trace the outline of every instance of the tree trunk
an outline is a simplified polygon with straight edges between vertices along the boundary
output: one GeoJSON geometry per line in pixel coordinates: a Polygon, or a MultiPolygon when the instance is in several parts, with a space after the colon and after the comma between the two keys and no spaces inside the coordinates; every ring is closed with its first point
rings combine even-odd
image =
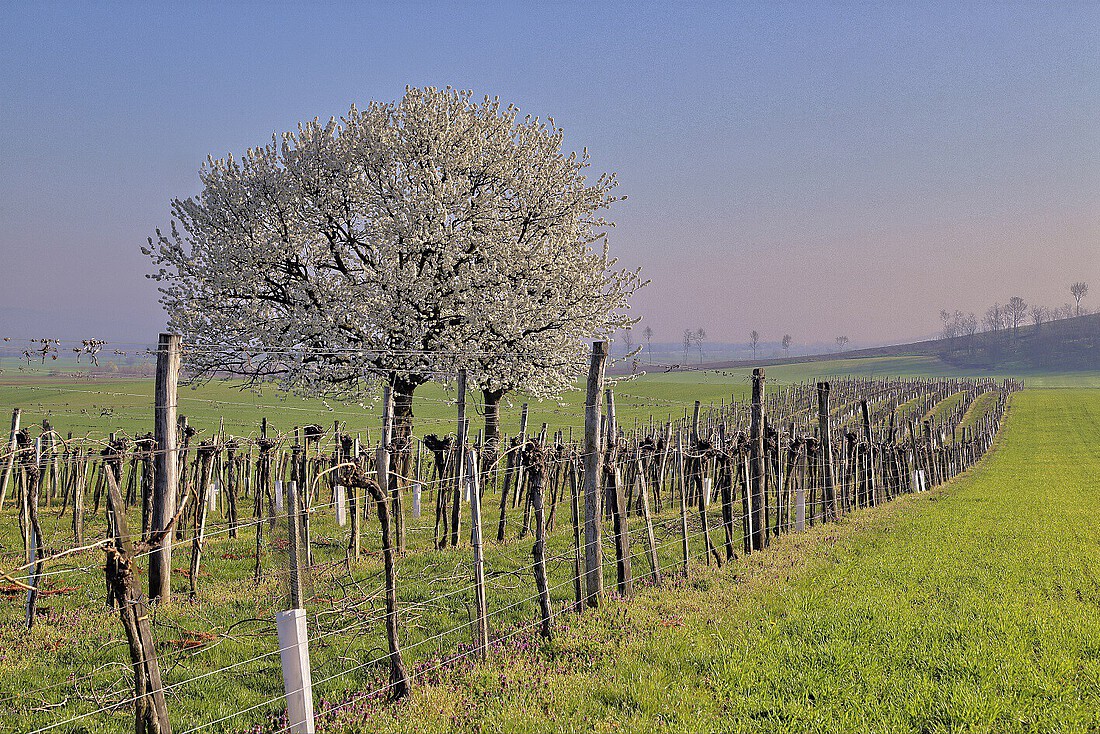
{"type": "Polygon", "coordinates": [[[533,547],[534,572],[540,611],[540,635],[546,639],[551,639],[551,622],[552,614],[545,558],[546,530],[544,506],[544,484],[546,473],[546,454],[540,445],[535,445],[530,477],[532,502],[535,519],[535,533],[536,541],[533,547]]]}
{"type": "Polygon", "coordinates": [[[484,446],[482,458],[483,465],[487,467],[495,461],[498,455],[499,431],[499,410],[500,402],[505,394],[505,390],[496,390],[482,389],[485,415],[484,422],[484,446]]]}
{"type": "Polygon", "coordinates": [[[391,379],[393,407],[393,420],[391,438],[390,481],[392,485],[386,488],[390,496],[396,549],[398,554],[403,554],[405,550],[405,528],[402,489],[406,482],[405,478],[411,476],[411,468],[412,464],[413,394],[418,383],[395,377],[391,379]]]}

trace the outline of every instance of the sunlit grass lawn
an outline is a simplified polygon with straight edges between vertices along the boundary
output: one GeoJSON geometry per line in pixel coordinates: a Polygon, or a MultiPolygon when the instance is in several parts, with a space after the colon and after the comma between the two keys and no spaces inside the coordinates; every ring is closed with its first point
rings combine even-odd
{"type": "MultiPolygon", "coordinates": [[[[1100,553],[1100,535],[1086,519],[1098,503],[1100,390],[1027,391],[1017,397],[1003,447],[970,476],[931,496],[911,498],[778,543],[776,548],[714,574],[698,563],[692,581],[578,618],[565,612],[556,643],[532,655],[529,634],[515,638],[484,668],[444,673],[441,685],[421,688],[412,701],[393,709],[371,701],[366,728],[418,731],[566,729],[769,730],[1069,730],[1098,725],[1098,589],[1090,564],[1100,553]]],[[[252,531],[232,542],[220,534],[208,541],[199,603],[183,601],[158,612],[155,630],[166,656],[174,721],[179,731],[274,698],[252,714],[211,728],[232,731],[279,710],[278,658],[264,658],[220,674],[212,671],[275,649],[271,616],[285,604],[284,559],[265,544],[265,579],[258,587],[251,582],[252,531]],[[188,649],[197,632],[214,636],[188,649]]],[[[18,712],[0,730],[22,731],[118,701],[126,687],[126,653],[117,617],[103,606],[101,557],[83,557],[87,571],[55,580],[80,589],[41,601],[50,612],[30,636],[20,628],[21,595],[4,601],[0,662],[0,707],[18,712]]],[[[315,680],[336,676],[317,686],[318,700],[341,700],[378,684],[385,671],[362,663],[378,656],[383,640],[377,621],[355,628],[356,604],[378,610],[379,562],[373,553],[347,572],[340,564],[346,530],[336,528],[329,510],[315,518],[319,558],[335,565],[315,578],[313,615],[315,680]]],[[[0,380],[0,409],[21,405],[32,422],[47,413],[61,431],[150,430],[152,381],[9,380],[0,380]]],[[[444,635],[410,651],[410,661],[425,664],[468,641],[468,592],[438,602],[441,591],[467,586],[468,550],[410,554],[401,566],[409,643],[444,635]]],[[[376,406],[340,406],[267,392],[259,397],[216,383],[181,393],[181,411],[206,432],[224,415],[228,431],[248,435],[266,415],[277,430],[340,417],[353,430],[375,430],[376,406]]],[[[648,376],[616,386],[621,423],[681,416],[695,398],[711,403],[746,395],[747,370],[648,376]]],[[[498,632],[533,619],[529,539],[492,549],[490,606],[498,632]]],[[[453,430],[453,391],[425,388],[416,407],[419,432],[453,430]]],[[[563,403],[532,403],[531,425],[580,426],[580,393],[571,393],[563,403]]],[[[23,555],[11,503],[0,518],[0,568],[13,568],[23,555]]],[[[769,369],[769,379],[780,385],[830,374],[827,362],[769,369]]],[[[131,713],[121,709],[61,730],[123,731],[132,725],[131,713]]],[[[42,513],[48,547],[63,548],[72,536],[56,510],[42,513]]],[[[571,596],[566,560],[557,559],[550,573],[557,608],[571,596]]],[[[554,556],[569,548],[568,505],[563,505],[549,551],[554,556]]],[[[661,561],[674,568],[679,553],[672,519],[661,561]]],[[[428,514],[410,540],[423,549],[431,542],[428,514]]],[[[505,431],[517,430],[519,399],[504,410],[505,431]]],[[[877,362],[867,370],[877,374],[905,374],[905,365],[893,357],[894,371],[877,362]]],[[[363,529],[367,552],[377,551],[377,522],[363,529]]],[[[101,537],[103,520],[89,509],[88,537],[101,537]]],[[[495,501],[488,494],[486,535],[494,535],[495,501]]],[[[646,572],[640,536],[635,542],[635,574],[646,572]]],[[[178,549],[176,566],[186,566],[187,543],[178,549]]],[[[187,580],[177,576],[175,586],[186,597],[187,580]]],[[[605,572],[613,586],[614,563],[605,572]]]]}
{"type": "MultiPolygon", "coordinates": [[[[24,409],[23,426],[49,419],[53,428],[64,434],[103,436],[112,429],[134,434],[152,430],[152,379],[52,377],[42,370],[26,372],[8,368],[0,376],[0,420],[7,422],[12,408],[24,409]]],[[[197,387],[180,387],[179,410],[201,432],[215,431],[223,419],[227,432],[243,436],[257,435],[261,419],[267,417],[273,432],[287,432],[308,422],[329,425],[339,419],[350,432],[378,431],[380,408],[378,404],[344,404],[294,396],[268,387],[260,393],[240,390],[235,382],[216,381],[197,387]]],[[[707,405],[746,399],[751,389],[751,369],[651,373],[630,381],[614,376],[617,413],[621,424],[627,427],[683,417],[696,399],[707,405]]],[[[847,375],[881,377],[908,376],[984,376],[947,369],[933,357],[885,357],[814,362],[766,367],[769,389],[806,381],[847,375]]],[[[578,382],[576,388],[555,400],[531,400],[519,394],[510,395],[502,405],[501,421],[504,432],[515,433],[519,426],[521,403],[530,402],[529,425],[535,430],[545,422],[553,428],[572,429],[577,437],[583,425],[583,384],[578,382]]],[[[455,395],[453,388],[430,384],[417,389],[414,407],[417,434],[453,432],[456,420],[455,395]]],[[[1019,375],[1032,387],[1100,387],[1100,371],[1059,374],[1045,373],[1019,375]]],[[[474,431],[482,425],[476,409],[481,395],[469,395],[474,431]]]]}
{"type": "Polygon", "coordinates": [[[645,592],[629,604],[611,602],[603,612],[569,619],[555,641],[534,652],[505,652],[487,664],[455,673],[398,706],[377,706],[346,724],[349,731],[854,731],[1097,731],[1100,727],[1100,526],[1095,522],[1100,496],[1100,390],[1042,390],[1017,394],[1000,445],[977,469],[939,490],[856,514],[842,522],[781,540],[775,548],[676,588],[645,592]]]}

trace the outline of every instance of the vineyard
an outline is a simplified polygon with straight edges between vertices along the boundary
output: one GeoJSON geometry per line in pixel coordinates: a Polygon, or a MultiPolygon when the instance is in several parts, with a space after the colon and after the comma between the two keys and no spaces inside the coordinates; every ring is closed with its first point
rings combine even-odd
{"type": "Polygon", "coordinates": [[[17,731],[118,731],[169,726],[175,731],[304,730],[314,718],[322,728],[354,720],[444,673],[502,653],[536,647],[589,608],[626,603],[643,587],[685,585],[704,564],[720,569],[741,556],[766,551],[773,540],[943,483],[976,463],[993,445],[1016,381],[853,377],[769,386],[764,370],[753,371],[749,395],[660,406],[680,416],[616,418],[616,385],[604,376],[604,354],[599,343],[593,351],[583,416],[565,416],[561,425],[531,424],[526,405],[520,411],[518,431],[490,439],[473,430],[461,372],[449,427],[430,420],[402,441],[388,393],[382,402],[379,432],[296,414],[297,426],[279,431],[264,417],[248,432],[198,424],[175,414],[178,398],[170,353],[158,352],[158,388],[145,431],[102,430],[98,435],[64,436],[17,409],[0,485],[0,566],[4,585],[0,701],[13,712],[3,725],[17,731]],[[297,610],[298,637],[285,637],[287,610],[297,610]]]}

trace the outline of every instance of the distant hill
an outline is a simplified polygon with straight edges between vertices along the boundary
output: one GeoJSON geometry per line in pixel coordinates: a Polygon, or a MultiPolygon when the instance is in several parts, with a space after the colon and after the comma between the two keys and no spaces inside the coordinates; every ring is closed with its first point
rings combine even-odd
{"type": "MultiPolygon", "coordinates": [[[[684,370],[739,368],[767,365],[789,364],[875,357],[930,356],[938,358],[947,366],[968,370],[1010,373],[1014,370],[1064,372],[1100,370],[1100,314],[1093,314],[1034,325],[1021,325],[1014,334],[1011,328],[995,332],[983,332],[946,339],[937,339],[887,346],[776,359],[723,361],[683,364],[684,370]]],[[[668,370],[670,365],[646,365],[643,359],[639,369],[654,371],[668,370]]]]}

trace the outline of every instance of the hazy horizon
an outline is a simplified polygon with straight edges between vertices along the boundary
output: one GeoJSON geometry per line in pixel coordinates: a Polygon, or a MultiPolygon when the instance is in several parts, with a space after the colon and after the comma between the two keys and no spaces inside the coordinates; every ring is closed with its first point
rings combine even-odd
{"type": "MultiPolygon", "coordinates": [[[[675,343],[684,329],[704,327],[713,343],[744,343],[754,328],[770,343],[790,332],[796,344],[825,343],[843,333],[856,345],[909,341],[937,334],[940,308],[978,313],[1014,295],[1050,307],[1070,301],[1069,283],[1100,281],[1100,69],[1098,5],[768,5],[562,4],[535,7],[489,4],[156,7],[134,4],[7,4],[0,34],[0,119],[11,140],[0,160],[0,248],[5,276],[0,287],[0,336],[152,342],[165,322],[141,247],[156,228],[170,225],[169,199],[198,193],[198,168],[208,155],[238,154],[305,119],[343,115],[351,105],[398,98],[406,86],[449,85],[495,96],[565,127],[569,149],[589,148],[596,171],[616,171],[626,201],[612,209],[611,252],[653,281],[635,298],[634,312],[656,331],[655,341],[675,343]]],[[[1100,282],[1084,304],[1100,302],[1100,282]]]]}

